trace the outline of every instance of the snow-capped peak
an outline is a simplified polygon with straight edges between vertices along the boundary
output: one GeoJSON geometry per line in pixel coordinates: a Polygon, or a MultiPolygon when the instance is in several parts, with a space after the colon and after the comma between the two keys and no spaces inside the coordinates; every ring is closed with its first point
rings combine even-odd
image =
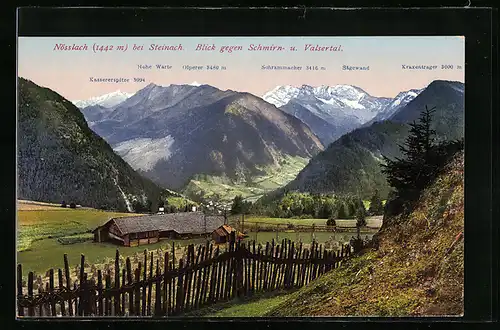
{"type": "Polygon", "coordinates": [[[134,94],[125,92],[119,90],[106,94],[100,96],[92,97],[86,100],[76,100],[71,102],[79,108],[84,108],[89,106],[98,105],[109,108],[114,106],[122,102],[134,94]]]}
{"type": "Polygon", "coordinates": [[[392,101],[388,106],[388,110],[389,109],[395,108],[403,104],[404,105],[408,104],[411,101],[420,94],[420,93],[423,89],[417,90],[419,89],[412,89],[412,90],[400,92],[392,101]]]}
{"type": "Polygon", "coordinates": [[[368,94],[359,88],[351,85],[333,85],[335,86],[322,85],[315,87],[304,84],[302,86],[298,87],[287,85],[277,87],[263,95],[264,100],[275,105],[275,106],[280,107],[286,104],[292,99],[296,98],[311,97],[311,96],[323,102],[334,105],[341,106],[344,104],[353,108],[363,108],[365,107],[358,103],[368,94]]]}
{"type": "Polygon", "coordinates": [[[193,86],[194,86],[198,87],[202,85],[202,84],[199,83],[195,81],[193,82],[188,85],[193,86]]]}
{"type": "Polygon", "coordinates": [[[418,96],[424,89],[412,89],[410,90],[401,92],[393,99],[392,99],[390,103],[375,116],[371,122],[377,121],[381,121],[386,120],[393,116],[394,114],[405,106],[418,96]]]}
{"type": "Polygon", "coordinates": [[[263,99],[267,102],[272,104],[276,106],[276,107],[280,107],[288,103],[292,99],[297,97],[301,91],[302,87],[300,88],[288,85],[278,86],[272,90],[268,92],[263,95],[263,99]]]}

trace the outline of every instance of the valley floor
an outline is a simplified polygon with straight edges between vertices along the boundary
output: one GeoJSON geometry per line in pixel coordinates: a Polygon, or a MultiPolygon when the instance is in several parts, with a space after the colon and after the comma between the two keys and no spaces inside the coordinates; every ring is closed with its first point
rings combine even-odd
{"type": "MultiPolygon", "coordinates": [[[[86,208],[74,209],[62,208],[54,204],[33,202],[19,202],[18,212],[17,255],[17,263],[23,264],[23,274],[32,271],[42,275],[50,268],[63,268],[63,255],[67,254],[71,266],[79,264],[81,254],[84,254],[89,264],[100,264],[114,257],[118,248],[122,256],[132,256],[145,250],[170,249],[173,243],[178,247],[185,247],[190,244],[205,244],[205,238],[185,239],[174,240],[168,239],[162,240],[157,243],[134,247],[122,247],[108,242],[98,243],[93,242],[93,235],[91,231],[113,217],[130,216],[135,213],[118,213],[86,208]]],[[[314,223],[325,225],[327,219],[287,219],[247,217],[248,240],[254,240],[258,243],[264,243],[276,240],[288,239],[309,244],[313,239],[322,244],[328,241],[348,242],[354,233],[345,232],[337,233],[321,231],[313,232],[296,232],[292,230],[285,230],[286,224],[291,223],[308,225],[314,223]],[[253,231],[249,227],[252,221],[261,225],[271,223],[273,229],[275,224],[282,224],[280,232],[268,231],[253,231]]],[[[362,231],[362,238],[370,239],[377,230],[362,231]]],[[[338,225],[348,227],[352,226],[352,220],[338,220],[338,225]]],[[[230,223],[238,228],[238,217],[231,217],[230,223]]]]}

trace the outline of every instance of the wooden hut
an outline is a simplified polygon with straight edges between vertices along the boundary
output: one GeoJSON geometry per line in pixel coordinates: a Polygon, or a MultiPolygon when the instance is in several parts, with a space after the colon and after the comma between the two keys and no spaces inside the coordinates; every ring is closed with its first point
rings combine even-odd
{"type": "Polygon", "coordinates": [[[237,230],[226,224],[225,224],[223,225],[222,225],[212,232],[212,238],[216,244],[221,244],[226,243],[231,241],[231,237],[233,237],[233,239],[242,239],[247,236],[242,233],[237,231],[237,230]]]}
{"type": "Polygon", "coordinates": [[[230,239],[231,232],[235,231],[233,228],[228,225],[224,224],[219,227],[212,232],[212,238],[215,242],[216,244],[220,244],[229,242],[229,237],[230,239]]]}

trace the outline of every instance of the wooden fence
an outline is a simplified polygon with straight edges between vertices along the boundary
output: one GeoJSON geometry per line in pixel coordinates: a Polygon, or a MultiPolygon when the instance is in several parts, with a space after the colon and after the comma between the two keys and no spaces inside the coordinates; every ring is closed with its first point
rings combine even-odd
{"type": "MultiPolygon", "coordinates": [[[[267,232],[271,231],[276,232],[276,231],[281,232],[289,230],[293,230],[295,232],[326,232],[345,233],[356,232],[358,227],[329,226],[327,225],[309,225],[291,224],[291,225],[284,223],[279,224],[268,222],[257,222],[245,221],[244,225],[244,229],[254,231],[267,232]]],[[[379,227],[369,226],[365,226],[361,228],[370,232],[380,229],[379,227]]],[[[241,223],[238,223],[238,225],[241,230],[241,223]]]]}
{"type": "Polygon", "coordinates": [[[101,316],[146,316],[160,317],[177,316],[218,302],[227,301],[237,297],[249,296],[255,293],[301,287],[325,273],[337,267],[347,257],[351,256],[351,248],[347,244],[338,251],[330,251],[323,249],[322,245],[314,244],[308,249],[287,240],[282,240],[281,245],[274,242],[256,248],[256,242],[242,243],[231,243],[222,248],[208,244],[198,246],[196,252],[194,244],[189,246],[186,258],[182,258],[176,263],[174,246],[170,255],[166,251],[162,268],[158,259],[144,251],[144,262],[138,262],[136,269],[132,269],[130,258],[127,258],[124,269],[120,269],[119,252],[116,251],[115,266],[113,279],[109,269],[104,275],[102,270],[97,270],[97,280],[89,279],[85,269],[85,258],[82,254],[78,285],[71,282],[67,255],[64,255],[64,270],[49,270],[49,281],[40,287],[37,294],[33,293],[34,273],[29,271],[27,283],[23,283],[22,266],[18,264],[17,275],[17,304],[19,316],[47,316],[78,317],[101,316]]]}

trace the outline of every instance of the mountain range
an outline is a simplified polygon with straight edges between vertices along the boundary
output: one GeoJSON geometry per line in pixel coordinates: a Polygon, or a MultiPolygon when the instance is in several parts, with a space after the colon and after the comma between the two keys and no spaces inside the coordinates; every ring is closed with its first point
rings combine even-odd
{"type": "Polygon", "coordinates": [[[277,87],[263,95],[263,99],[275,105],[284,111],[300,119],[309,126],[320,139],[324,145],[328,145],[343,135],[369,122],[386,119],[414,98],[420,91],[414,90],[400,93],[396,98],[374,97],[359,87],[348,85],[321,86],[315,87],[304,85],[297,87],[287,85],[277,87]]]}
{"type": "MultiPolygon", "coordinates": [[[[376,188],[386,194],[388,188],[380,169],[381,155],[398,156],[398,144],[403,141],[407,133],[406,123],[416,119],[425,105],[436,105],[441,109],[436,113],[435,124],[440,138],[447,139],[463,136],[463,84],[455,82],[435,81],[425,88],[400,92],[395,98],[375,97],[358,87],[349,85],[319,86],[279,86],[260,97],[251,94],[229,90],[223,91],[212,86],[197,83],[165,86],[150,84],[110,107],[98,102],[81,109],[91,129],[106,140],[120,156],[136,170],[161,186],[181,191],[192,197],[233,197],[237,194],[260,195],[286,185],[286,189],[316,192],[361,193],[368,194],[376,188]]],[[[92,99],[107,100],[105,96],[92,99]]]]}
{"type": "MultiPolygon", "coordinates": [[[[113,146],[114,150],[135,169],[161,186],[180,191],[187,190],[190,195],[207,195],[206,182],[212,183],[208,190],[231,190],[227,186],[239,185],[248,188],[252,186],[258,190],[264,187],[255,186],[255,181],[278,171],[288,162],[303,162],[323,150],[324,146],[308,126],[295,117],[280,110],[273,105],[252,94],[228,90],[223,91],[212,86],[194,84],[161,86],[150,84],[119,104],[109,108],[95,106],[82,109],[93,130],[113,146]]],[[[300,169],[295,167],[292,179],[300,169]]]]}
{"type": "Polygon", "coordinates": [[[384,121],[374,123],[366,127],[362,127],[342,136],[313,158],[303,170],[289,183],[285,187],[274,192],[271,197],[281,196],[285,191],[298,191],[316,193],[355,194],[365,198],[370,197],[376,189],[386,196],[389,190],[385,177],[381,172],[380,164],[383,162],[382,155],[392,158],[401,156],[398,144],[402,144],[408,133],[408,123],[418,119],[422,110],[426,107],[435,108],[432,125],[438,140],[450,140],[464,138],[464,84],[459,82],[435,80],[421,91],[411,91],[405,97],[403,93],[400,104],[411,98],[404,106],[398,108],[384,121]]]}
{"type": "Polygon", "coordinates": [[[18,198],[23,199],[60,203],[61,201],[72,202],[91,207],[124,210],[131,211],[131,202],[135,199],[143,201],[147,199],[158,200],[159,196],[165,193],[159,186],[135,172],[126,162],[115,153],[107,142],[90,130],[83,115],[75,105],[52,90],[37,85],[31,81],[19,77],[18,82],[19,97],[18,118],[18,156],[17,160],[18,176],[18,198]]]}

